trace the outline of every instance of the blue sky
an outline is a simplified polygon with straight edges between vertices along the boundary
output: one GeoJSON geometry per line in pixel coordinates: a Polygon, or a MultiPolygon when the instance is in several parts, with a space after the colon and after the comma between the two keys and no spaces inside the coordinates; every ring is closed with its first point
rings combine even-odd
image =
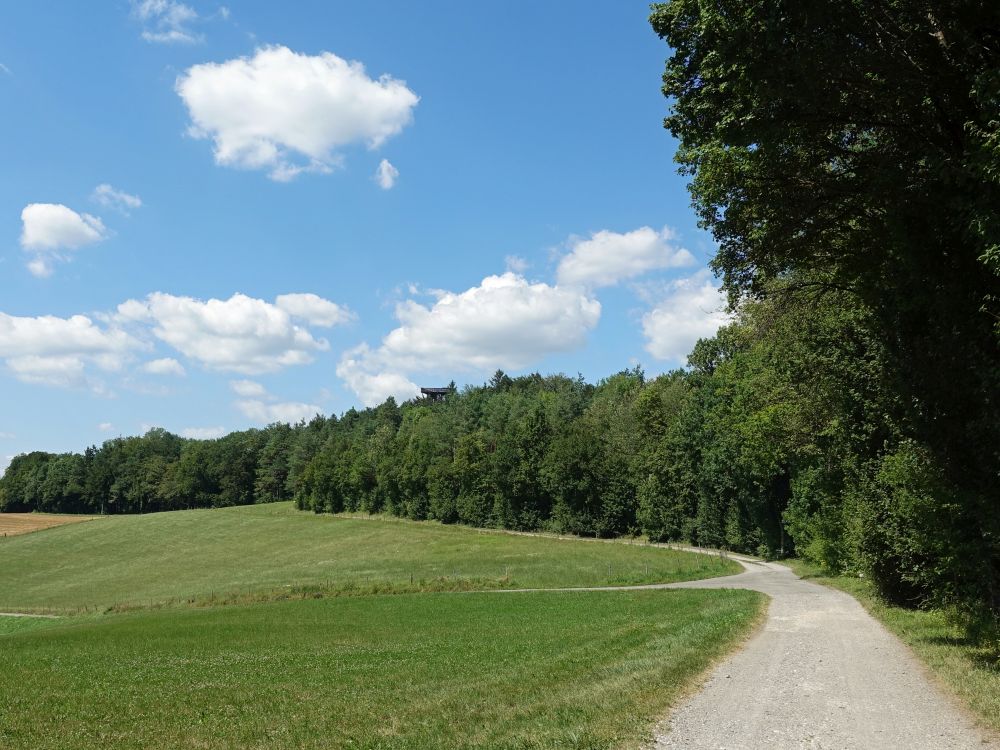
{"type": "Polygon", "coordinates": [[[715,284],[705,268],[714,246],[697,227],[684,182],[671,161],[676,144],[661,126],[667,104],[658,90],[667,47],[649,30],[647,2],[383,3],[139,1],[9,3],[0,8],[0,164],[0,460],[28,449],[69,450],[154,426],[197,437],[376,402],[391,393],[404,398],[418,385],[481,383],[495,370],[580,373],[592,380],[637,363],[653,374],[683,364],[683,353],[722,321],[715,284]]]}

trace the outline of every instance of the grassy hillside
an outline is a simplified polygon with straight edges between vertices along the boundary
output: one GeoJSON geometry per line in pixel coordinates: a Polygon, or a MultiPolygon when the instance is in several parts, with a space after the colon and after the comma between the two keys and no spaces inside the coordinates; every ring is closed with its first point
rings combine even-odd
{"type": "Polygon", "coordinates": [[[112,517],[16,537],[0,538],[0,611],[73,611],[79,608],[166,602],[177,598],[221,596],[309,584],[330,587],[390,585],[403,588],[438,578],[462,579],[473,588],[582,586],[695,579],[739,572],[737,564],[716,558],[649,547],[480,532],[473,529],[386,519],[346,519],[297,511],[288,503],[112,517]]]}
{"type": "Polygon", "coordinates": [[[62,624],[59,619],[52,619],[37,617],[20,617],[0,616],[0,636],[62,624]]]}
{"type": "Polygon", "coordinates": [[[0,746],[15,748],[368,748],[604,748],[628,745],[647,736],[653,722],[698,673],[748,631],[762,610],[764,596],[748,591],[655,591],[647,592],[430,594],[312,600],[204,609],[172,609],[75,619],[0,638],[0,746]]]}

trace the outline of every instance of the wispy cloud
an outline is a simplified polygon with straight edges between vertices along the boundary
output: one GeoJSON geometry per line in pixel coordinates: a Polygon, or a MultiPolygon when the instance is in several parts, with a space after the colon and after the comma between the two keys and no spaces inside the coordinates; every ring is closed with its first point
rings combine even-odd
{"type": "Polygon", "coordinates": [[[157,375],[172,375],[182,377],[186,375],[186,371],[179,361],[173,358],[161,358],[147,362],[140,367],[140,370],[146,373],[157,375]]]}
{"type": "Polygon", "coordinates": [[[530,265],[526,259],[517,255],[508,255],[505,259],[506,270],[516,274],[524,274],[530,265]]]}
{"type": "Polygon", "coordinates": [[[203,41],[204,37],[192,29],[190,25],[200,20],[198,13],[190,6],[175,0],[132,0],[132,14],[143,26],[142,37],[145,41],[153,43],[168,43],[192,44],[203,41]]]}
{"type": "Polygon", "coordinates": [[[111,208],[120,212],[125,215],[129,215],[130,211],[138,208],[142,206],[142,201],[139,196],[130,194],[115,188],[109,184],[104,183],[97,186],[92,194],[91,199],[106,208],[111,208]]]}
{"type": "Polygon", "coordinates": [[[376,171],[374,178],[379,186],[384,190],[390,190],[395,184],[399,176],[399,170],[386,159],[382,159],[376,171]]]}
{"type": "Polygon", "coordinates": [[[323,411],[320,405],[299,402],[281,401],[267,390],[262,384],[251,380],[230,380],[230,388],[242,399],[235,401],[236,408],[248,418],[262,424],[281,422],[295,423],[303,420],[307,420],[323,411]]]}
{"type": "Polygon", "coordinates": [[[697,262],[689,251],[675,244],[676,235],[669,227],[659,231],[646,226],[624,233],[602,230],[594,233],[588,238],[573,237],[569,242],[571,251],[560,259],[556,277],[561,285],[580,285],[590,288],[613,286],[624,280],[640,276],[650,271],[691,266],[697,262]]]}
{"type": "Polygon", "coordinates": [[[223,436],[226,432],[225,428],[220,425],[215,427],[190,427],[182,429],[180,435],[185,438],[205,440],[210,439],[215,439],[223,436]]]}

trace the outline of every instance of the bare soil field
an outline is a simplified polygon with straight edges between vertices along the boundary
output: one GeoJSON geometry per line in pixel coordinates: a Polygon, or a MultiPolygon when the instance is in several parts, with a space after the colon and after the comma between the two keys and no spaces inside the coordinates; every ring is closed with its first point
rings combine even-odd
{"type": "Polygon", "coordinates": [[[30,513],[0,513],[0,537],[24,534],[67,524],[93,520],[95,516],[75,515],[65,515],[30,513]]]}

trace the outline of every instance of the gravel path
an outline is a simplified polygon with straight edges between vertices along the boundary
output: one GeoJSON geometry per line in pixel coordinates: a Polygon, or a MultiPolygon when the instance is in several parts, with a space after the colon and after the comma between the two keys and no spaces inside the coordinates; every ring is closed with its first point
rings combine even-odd
{"type": "Polygon", "coordinates": [[[53,615],[36,614],[13,612],[0,612],[0,617],[23,617],[36,618],[55,619],[59,619],[59,616],[53,615]]]}
{"type": "Polygon", "coordinates": [[[670,748],[725,750],[898,750],[1000,749],[956,704],[933,684],[913,655],[847,594],[799,579],[785,566],[740,559],[747,571],[736,576],[671,584],[670,588],[747,588],[768,594],[772,599],[765,625],[742,649],[715,669],[700,691],[679,707],[659,730],[654,746],[658,750],[670,748]]]}

